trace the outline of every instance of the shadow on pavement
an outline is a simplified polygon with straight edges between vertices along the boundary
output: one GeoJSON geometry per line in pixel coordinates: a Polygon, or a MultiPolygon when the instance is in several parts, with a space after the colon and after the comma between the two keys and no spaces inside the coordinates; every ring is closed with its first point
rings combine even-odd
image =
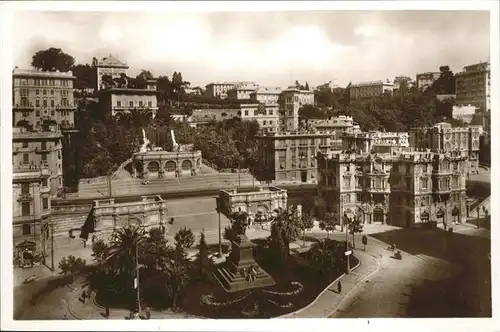
{"type": "Polygon", "coordinates": [[[432,264],[440,264],[433,261],[432,257],[447,261],[461,267],[460,272],[451,277],[438,280],[427,280],[422,284],[413,288],[409,299],[407,316],[412,317],[491,317],[492,313],[491,294],[491,263],[488,257],[491,245],[489,239],[448,232],[440,229],[425,230],[401,229],[372,235],[371,236],[388,244],[395,244],[398,249],[413,255],[423,255],[431,257],[428,261],[432,264]]]}

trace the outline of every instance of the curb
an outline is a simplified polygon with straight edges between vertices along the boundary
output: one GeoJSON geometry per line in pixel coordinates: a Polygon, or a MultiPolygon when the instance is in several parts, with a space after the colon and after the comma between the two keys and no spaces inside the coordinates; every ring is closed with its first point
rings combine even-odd
{"type": "MultiPolygon", "coordinates": [[[[324,288],[324,290],[310,303],[306,306],[296,311],[280,316],[274,318],[274,319],[279,318],[294,318],[290,316],[292,316],[300,313],[308,309],[313,306],[322,295],[332,286],[340,280],[347,274],[345,273],[344,273],[324,288]]],[[[361,260],[357,257],[356,257],[358,260],[358,264],[350,269],[350,271],[354,271],[355,270],[361,266],[361,260]]],[[[357,286],[356,284],[353,288],[357,286]]],[[[341,302],[343,299],[342,297],[341,302]]]]}

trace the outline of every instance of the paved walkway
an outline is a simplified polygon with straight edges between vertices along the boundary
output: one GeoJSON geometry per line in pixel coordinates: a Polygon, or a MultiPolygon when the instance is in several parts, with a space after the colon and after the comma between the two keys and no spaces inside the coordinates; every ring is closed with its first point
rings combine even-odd
{"type": "Polygon", "coordinates": [[[368,252],[357,250],[354,255],[359,259],[360,263],[359,267],[347,274],[341,277],[342,290],[341,294],[337,292],[337,282],[333,282],[326,290],[322,292],[314,302],[308,306],[296,312],[279,317],[280,318],[321,318],[328,317],[337,310],[343,299],[349,295],[357,286],[365,282],[365,280],[378,271],[380,267],[378,260],[377,255],[368,252]]]}

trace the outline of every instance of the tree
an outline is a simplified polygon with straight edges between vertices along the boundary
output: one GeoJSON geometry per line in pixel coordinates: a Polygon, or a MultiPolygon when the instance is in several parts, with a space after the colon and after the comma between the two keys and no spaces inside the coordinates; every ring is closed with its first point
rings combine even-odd
{"type": "Polygon", "coordinates": [[[91,255],[98,264],[100,268],[101,267],[102,267],[106,260],[106,258],[108,254],[109,248],[107,244],[101,239],[99,240],[98,240],[92,244],[92,253],[91,255]]]}
{"type": "Polygon", "coordinates": [[[432,89],[435,93],[440,94],[455,94],[455,76],[448,66],[445,65],[440,67],[440,76],[432,85],[432,89]]]}
{"type": "Polygon", "coordinates": [[[73,66],[75,61],[71,55],[65,53],[59,48],[48,48],[50,49],[42,50],[37,52],[33,55],[31,65],[35,68],[39,69],[43,71],[57,71],[66,72],[70,70],[73,66]]]}
{"type": "Polygon", "coordinates": [[[86,261],[83,259],[79,258],[75,258],[75,256],[71,255],[70,254],[67,258],[63,257],[59,263],[60,274],[66,275],[70,274],[73,275],[82,272],[86,266],[86,261]]]}
{"type": "Polygon", "coordinates": [[[289,246],[290,242],[294,241],[300,234],[299,217],[299,213],[296,206],[292,206],[286,209],[281,208],[274,211],[273,217],[271,221],[271,244],[275,249],[280,259],[281,263],[285,263],[288,258],[290,249],[289,246]]]}
{"type": "Polygon", "coordinates": [[[185,227],[184,227],[177,232],[174,237],[175,241],[181,245],[184,249],[188,249],[191,248],[195,241],[194,236],[191,230],[185,227]]]}
{"type": "Polygon", "coordinates": [[[298,226],[302,232],[303,234],[303,246],[305,246],[305,237],[306,231],[312,229],[312,228],[314,225],[313,217],[308,213],[304,212],[303,211],[299,218],[299,222],[298,226]]]}
{"type": "Polygon", "coordinates": [[[363,225],[361,216],[358,213],[357,215],[353,217],[350,221],[347,226],[350,234],[352,234],[353,238],[353,248],[355,248],[355,237],[354,237],[356,233],[362,233],[363,229],[363,225]]]}
{"type": "Polygon", "coordinates": [[[212,266],[213,262],[209,256],[209,250],[208,245],[206,242],[203,230],[200,235],[200,238],[198,246],[198,253],[196,257],[195,264],[195,271],[197,276],[203,280],[206,280],[208,276],[209,270],[212,266]]]}
{"type": "Polygon", "coordinates": [[[343,256],[339,251],[337,242],[333,240],[329,239],[323,239],[318,242],[314,243],[310,251],[313,266],[323,275],[329,275],[333,270],[338,269],[339,266],[342,266],[343,256]]]}
{"type": "Polygon", "coordinates": [[[338,218],[336,213],[332,212],[329,212],[325,213],[324,218],[319,224],[320,229],[327,232],[327,238],[329,237],[329,233],[334,231],[335,227],[338,222],[338,218]]]}

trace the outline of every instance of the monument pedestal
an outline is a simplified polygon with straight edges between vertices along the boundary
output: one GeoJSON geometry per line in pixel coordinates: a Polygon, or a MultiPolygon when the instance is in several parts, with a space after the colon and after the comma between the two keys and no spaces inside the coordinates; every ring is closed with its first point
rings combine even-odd
{"type": "Polygon", "coordinates": [[[271,276],[266,271],[261,268],[255,260],[253,254],[253,249],[257,246],[245,237],[239,242],[232,241],[232,248],[230,256],[226,260],[222,267],[218,268],[214,273],[214,275],[224,289],[228,292],[234,292],[247,289],[263,287],[274,285],[275,283],[271,276]],[[254,280],[250,280],[248,274],[252,265],[256,272],[254,280]]]}

